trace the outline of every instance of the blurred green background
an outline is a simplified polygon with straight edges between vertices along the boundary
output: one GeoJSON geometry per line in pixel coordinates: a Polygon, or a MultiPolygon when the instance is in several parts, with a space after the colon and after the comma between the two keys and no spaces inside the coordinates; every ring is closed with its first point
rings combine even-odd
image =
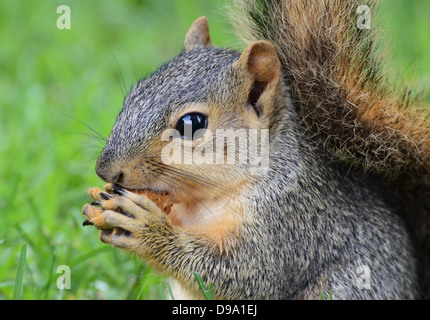
{"type": "MultiPolygon", "coordinates": [[[[237,40],[225,16],[225,2],[220,0],[157,1],[153,0],[117,1],[49,0],[41,1],[1,0],[0,6],[0,300],[13,298],[20,250],[25,243],[27,250],[22,285],[22,299],[162,299],[166,290],[165,279],[155,274],[136,258],[101,243],[95,229],[82,227],[81,206],[91,199],[85,194],[88,187],[102,184],[94,172],[94,165],[103,144],[93,136],[97,136],[90,128],[107,137],[121,107],[124,96],[132,84],[180,52],[185,34],[190,24],[199,16],[206,15],[210,22],[212,42],[218,46],[243,49],[244,45],[237,40]],[[64,4],[71,8],[71,30],[57,29],[57,7],[64,4]],[[71,289],[58,290],[56,283],[58,277],[57,268],[60,264],[71,267],[71,289]]],[[[381,11],[385,35],[384,39],[393,49],[391,64],[396,73],[421,85],[430,84],[430,2],[426,0],[391,0],[386,2],[381,11]]]]}

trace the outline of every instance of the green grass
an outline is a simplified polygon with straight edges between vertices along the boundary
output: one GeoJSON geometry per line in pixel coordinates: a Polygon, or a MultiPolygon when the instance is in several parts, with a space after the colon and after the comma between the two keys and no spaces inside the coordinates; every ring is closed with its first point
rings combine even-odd
{"type": "Polygon", "coordinates": [[[14,300],[18,300],[21,299],[22,285],[24,271],[26,259],[27,246],[24,244],[21,249],[20,255],[18,263],[17,272],[15,279],[15,283],[13,297],[14,300]]]}
{"type": "Polygon", "coordinates": [[[208,289],[206,286],[200,274],[195,272],[194,271],[194,276],[203,295],[206,300],[214,300],[213,287],[214,283],[210,283],[208,289]]]}
{"type": "MultiPolygon", "coordinates": [[[[88,135],[95,135],[85,124],[107,137],[121,107],[124,95],[132,84],[155,69],[180,51],[187,28],[195,18],[205,14],[209,18],[212,39],[215,45],[241,49],[223,15],[223,0],[158,1],[154,0],[130,1],[53,1],[1,0],[0,9],[0,162],[0,299],[12,299],[15,291],[21,299],[157,299],[170,296],[165,279],[157,275],[136,258],[101,243],[95,229],[82,227],[81,206],[91,199],[85,194],[88,187],[102,184],[94,172],[94,164],[103,144],[88,135]],[[71,7],[71,30],[59,30],[56,26],[58,15],[55,10],[61,3],[71,7]],[[59,290],[56,285],[58,275],[56,271],[61,264],[71,268],[71,289],[59,290]],[[20,254],[24,244],[27,255],[20,254]]],[[[402,1],[391,1],[382,12],[386,17],[389,41],[394,49],[392,67],[408,76],[412,67],[416,77],[429,83],[430,65],[430,23],[428,19],[430,8],[428,0],[402,1]]]]}

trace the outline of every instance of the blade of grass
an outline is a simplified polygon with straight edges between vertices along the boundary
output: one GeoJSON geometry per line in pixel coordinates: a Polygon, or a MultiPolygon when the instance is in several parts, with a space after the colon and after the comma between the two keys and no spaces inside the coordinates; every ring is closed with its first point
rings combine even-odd
{"type": "Polygon", "coordinates": [[[48,278],[48,279],[45,285],[45,286],[41,289],[45,291],[44,296],[44,300],[47,300],[48,298],[49,291],[52,281],[52,277],[55,264],[56,257],[54,253],[51,258],[51,261],[49,269],[48,278]]]}
{"type": "Polygon", "coordinates": [[[14,227],[18,234],[26,244],[28,244],[30,248],[31,248],[35,251],[42,256],[42,253],[39,252],[39,247],[34,245],[34,244],[31,237],[26,233],[18,223],[14,223],[13,226],[14,227]]]}
{"type": "Polygon", "coordinates": [[[24,244],[21,249],[18,265],[17,272],[15,280],[15,283],[13,296],[13,300],[19,300],[21,299],[22,287],[22,283],[25,265],[26,259],[26,254],[27,248],[26,244],[24,244]]]}
{"type": "Polygon", "coordinates": [[[161,300],[166,300],[165,294],[164,293],[162,284],[158,284],[157,287],[158,294],[158,298],[161,300]]]}
{"type": "Polygon", "coordinates": [[[166,285],[167,287],[172,300],[175,300],[172,290],[168,281],[167,280],[166,285]]]}
{"type": "Polygon", "coordinates": [[[145,269],[145,265],[141,263],[138,266],[137,270],[135,272],[136,276],[132,286],[131,287],[127,295],[127,300],[133,299],[132,298],[140,283],[139,277],[137,275],[138,275],[145,269]]]}
{"type": "Polygon", "coordinates": [[[101,253],[112,251],[115,249],[111,247],[101,247],[96,249],[95,249],[88,252],[71,261],[69,265],[71,268],[93,257],[101,253]]]}
{"type": "Polygon", "coordinates": [[[199,273],[193,272],[195,273],[193,273],[201,291],[202,291],[203,295],[206,300],[214,300],[213,289],[213,283],[210,283],[209,285],[209,289],[207,289],[199,273]]]}

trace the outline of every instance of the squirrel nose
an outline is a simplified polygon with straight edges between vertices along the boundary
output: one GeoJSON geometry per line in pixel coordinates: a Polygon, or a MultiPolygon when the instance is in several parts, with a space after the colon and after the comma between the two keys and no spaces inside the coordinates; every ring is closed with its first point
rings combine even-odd
{"type": "Polygon", "coordinates": [[[113,175],[112,181],[113,183],[118,184],[122,184],[120,183],[124,180],[124,176],[123,172],[121,172],[117,173],[114,177],[113,175]]]}
{"type": "Polygon", "coordinates": [[[96,169],[96,174],[103,180],[107,182],[118,184],[122,184],[121,183],[124,179],[124,173],[121,171],[113,175],[110,175],[110,174],[103,171],[104,170],[98,169],[100,168],[99,165],[96,169]]]}
{"type": "Polygon", "coordinates": [[[111,164],[109,162],[105,161],[103,157],[99,157],[98,161],[97,162],[95,170],[97,175],[103,180],[106,182],[115,183],[120,184],[124,179],[124,175],[123,171],[118,171],[113,169],[111,164]]]}
{"type": "Polygon", "coordinates": [[[107,182],[108,182],[109,178],[109,174],[99,166],[96,166],[96,174],[103,180],[107,182]]]}

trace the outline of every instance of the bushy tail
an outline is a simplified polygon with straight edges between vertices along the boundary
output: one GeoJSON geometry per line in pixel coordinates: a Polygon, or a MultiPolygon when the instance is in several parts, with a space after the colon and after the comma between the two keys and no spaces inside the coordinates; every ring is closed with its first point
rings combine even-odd
{"type": "Polygon", "coordinates": [[[246,39],[252,40],[264,39],[274,43],[281,61],[286,82],[290,86],[293,98],[298,104],[303,118],[311,131],[320,137],[329,148],[346,160],[371,172],[394,180],[407,178],[430,185],[430,109],[423,111],[424,106],[412,97],[409,90],[396,87],[389,83],[378,51],[374,21],[375,11],[375,1],[363,0],[243,0],[235,2],[234,11],[241,10],[239,14],[235,13],[233,20],[239,33],[246,39]]]}
{"type": "Polygon", "coordinates": [[[310,132],[314,134],[337,156],[373,175],[377,175],[400,185],[408,185],[412,191],[404,194],[417,204],[416,208],[411,209],[415,224],[427,262],[427,273],[429,268],[430,235],[430,223],[430,110],[407,90],[389,82],[380,49],[377,43],[374,19],[376,12],[375,0],[233,0],[233,23],[241,36],[248,41],[265,39],[273,43],[281,61],[285,80],[291,90],[293,100],[297,105],[310,132]]]}

